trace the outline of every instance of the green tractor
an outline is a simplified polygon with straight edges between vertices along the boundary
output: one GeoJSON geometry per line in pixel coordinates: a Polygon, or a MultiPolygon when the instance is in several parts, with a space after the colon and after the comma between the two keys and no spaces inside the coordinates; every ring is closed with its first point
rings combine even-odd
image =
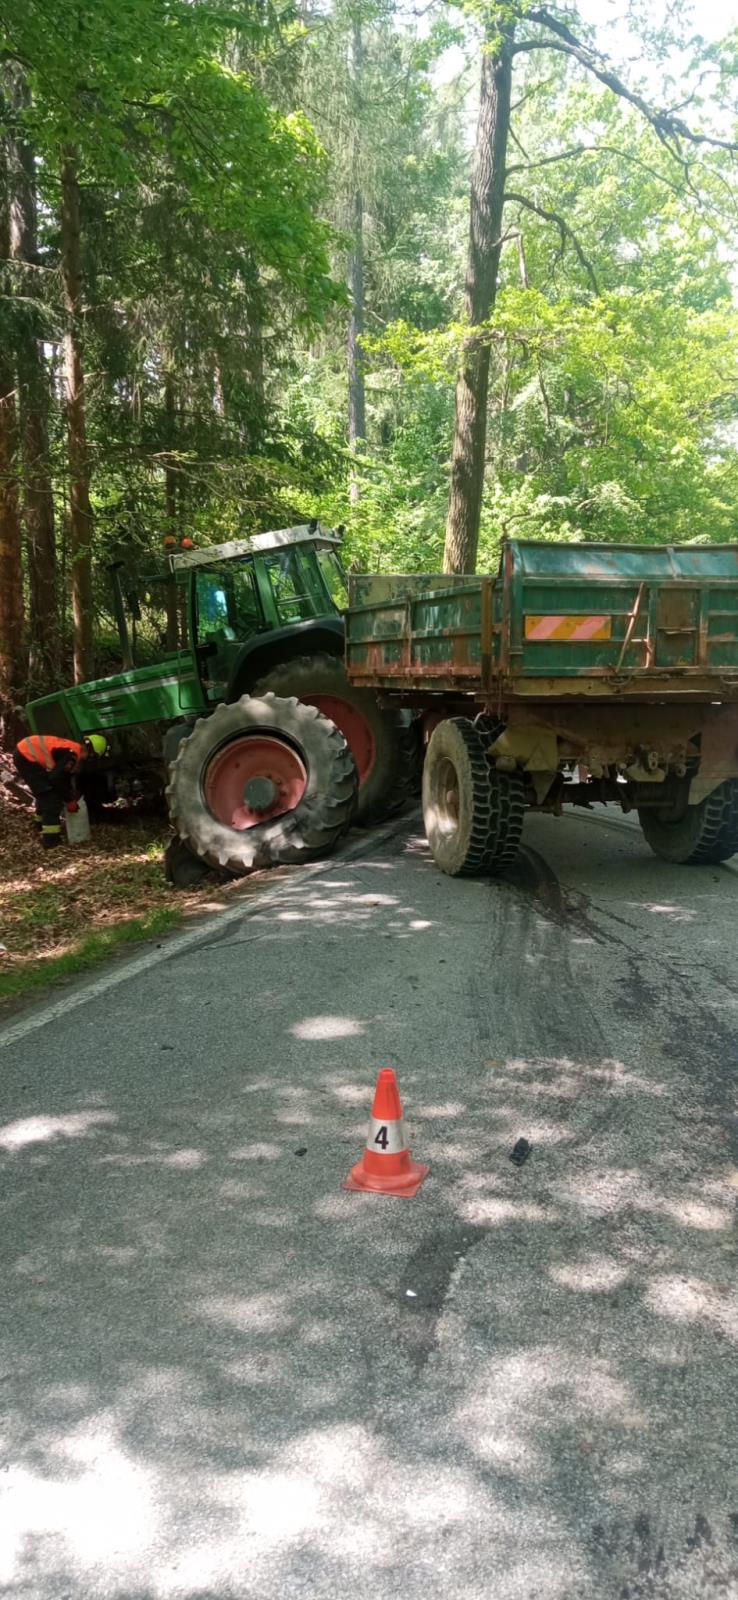
{"type": "Polygon", "coordinates": [[[192,857],[236,874],[261,866],[324,854],[352,822],[368,826],[396,812],[416,784],[420,764],[415,729],[407,714],[382,710],[372,690],[352,688],[345,675],[343,610],[347,602],[340,536],[312,523],[208,547],[183,550],[169,556],[164,574],[146,583],[141,594],[127,585],[122,563],[111,569],[114,607],[123,671],[32,701],[26,709],[31,731],[72,737],[100,730],[109,737],[109,758],[82,781],[88,803],[95,807],[142,792],[165,790],[176,838],[168,854],[168,872],[174,881],[185,881],[192,857]]]}

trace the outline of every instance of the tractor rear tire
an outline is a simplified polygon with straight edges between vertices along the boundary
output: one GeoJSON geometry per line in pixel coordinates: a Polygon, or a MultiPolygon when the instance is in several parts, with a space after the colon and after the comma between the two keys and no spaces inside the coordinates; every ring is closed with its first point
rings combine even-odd
{"type": "Polygon", "coordinates": [[[358,776],[358,797],[353,823],[361,827],[376,824],[397,813],[416,790],[419,753],[415,729],[408,714],[381,710],[373,690],[357,688],[350,684],[341,658],[324,653],[290,659],[276,665],[252,688],[255,695],[273,693],[282,696],[297,696],[302,703],[315,707],[334,722],[346,739],[354,757],[358,776]]]}
{"type": "Polygon", "coordinates": [[[517,773],[498,773],[486,756],[488,741],[467,718],[454,718],[438,723],[429,741],[423,776],[423,812],[426,833],[434,861],[441,870],[452,876],[468,876],[496,872],[515,860],[519,849],[524,813],[523,782],[517,773]]]}
{"type": "Polygon", "coordinates": [[[237,875],[279,863],[312,860],[328,854],[350,825],[356,800],[356,772],[347,743],[336,726],[313,707],[269,693],[260,697],[244,696],[235,703],[219,706],[210,717],[198,720],[191,735],[182,741],[171,769],[167,794],[171,819],[180,838],[199,857],[212,866],[237,875]]]}
{"type": "Polygon", "coordinates": [[[177,834],[169,840],[164,852],[163,865],[165,878],[172,888],[190,889],[200,886],[206,878],[212,878],[213,870],[209,863],[199,856],[195,855],[188,845],[177,834]]]}
{"type": "Polygon", "coordinates": [[[721,784],[698,805],[687,808],[684,816],[673,822],[659,817],[658,811],[644,808],[638,814],[643,834],[654,853],[673,864],[716,864],[727,860],[738,852],[738,780],[732,779],[721,784]]]}

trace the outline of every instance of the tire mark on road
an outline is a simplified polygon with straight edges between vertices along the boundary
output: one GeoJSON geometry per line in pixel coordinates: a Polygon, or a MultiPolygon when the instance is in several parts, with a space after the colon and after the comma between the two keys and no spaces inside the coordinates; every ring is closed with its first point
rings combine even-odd
{"type": "Polygon", "coordinates": [[[447,1231],[435,1233],[427,1237],[408,1259],[400,1276],[398,1292],[402,1321],[400,1327],[402,1342],[417,1373],[421,1373],[436,1346],[438,1323],[471,1250],[486,1236],[488,1230],[481,1226],[467,1225],[447,1231]]]}

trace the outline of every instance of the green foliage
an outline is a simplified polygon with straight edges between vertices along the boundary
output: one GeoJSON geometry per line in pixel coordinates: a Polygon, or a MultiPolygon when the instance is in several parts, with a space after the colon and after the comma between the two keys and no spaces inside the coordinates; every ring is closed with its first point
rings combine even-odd
{"type": "Polygon", "coordinates": [[[497,470],[486,510],[484,547],[491,556],[501,534],[518,532],[545,538],[603,538],[665,542],[698,539],[731,539],[735,530],[735,429],[738,368],[738,318],[730,302],[699,312],[656,291],[638,294],[626,287],[587,305],[570,298],[551,304],[539,291],[510,289],[501,294],[494,323],[498,361],[492,408],[492,447],[497,470]]]}
{"type": "MultiPolygon", "coordinates": [[[[166,533],[206,542],[315,514],[348,524],[349,558],[372,571],[441,566],[456,366],[462,341],[470,150],[482,34],[490,48],[513,17],[530,36],[523,4],[439,5],[420,37],[388,0],[342,0],[304,11],[227,0],[5,0],[0,35],[5,57],[22,66],[32,95],[23,113],[4,111],[4,137],[24,133],[38,155],[39,259],[32,269],[13,268],[2,323],[10,343],[31,319],[55,363],[65,320],[59,282],[59,173],[66,148],[74,146],[80,179],[87,418],[94,518],[95,592],[102,662],[110,654],[105,561],[124,553],[130,568],[153,571],[166,533]],[[346,359],[348,233],[356,184],[363,195],[367,436],[358,468],[358,499],[350,499],[346,359]],[[438,74],[438,59],[461,44],[469,57],[455,80],[438,74]],[[351,70],[357,23],[363,51],[361,74],[351,70]]],[[[641,116],[565,55],[535,52],[517,57],[508,189],[498,302],[485,336],[492,350],[481,560],[491,564],[505,532],[547,538],[732,539],[738,510],[738,454],[733,157],[705,146],[680,165],[641,116]]],[[[630,0],[630,22],[651,62],[668,68],[676,40],[687,68],[699,57],[690,115],[707,118],[709,96],[724,104],[734,80],[736,45],[686,47],[681,6],[657,23],[651,5],[630,0]]],[[[51,388],[51,464],[64,583],[68,478],[58,380],[51,388]]]]}
{"type": "MultiPolygon", "coordinates": [[[[72,149],[80,184],[84,359],[98,605],[105,602],[104,563],[123,541],[150,564],[165,532],[216,535],[243,526],[262,526],[282,511],[295,482],[304,493],[326,450],[291,435],[266,391],[279,366],[270,347],[288,337],[308,338],[345,295],[329,264],[330,227],[319,213],[327,179],[325,158],[311,124],[298,106],[281,104],[280,75],[298,34],[291,16],[217,0],[93,0],[8,0],[0,28],[4,56],[23,67],[31,102],[22,111],[0,101],[5,139],[22,137],[36,149],[42,267],[14,268],[12,303],[2,322],[13,343],[30,308],[52,347],[66,328],[59,275],[61,166],[72,149]]],[[[63,537],[67,495],[63,419],[54,389],[51,464],[63,537]]]]}
{"type": "MultiPolygon", "coordinates": [[[[700,191],[684,186],[683,175],[641,118],[596,85],[577,81],[568,87],[561,74],[539,92],[539,67],[527,73],[531,94],[517,122],[509,183],[537,208],[509,203],[497,309],[486,331],[492,349],[486,485],[479,559],[493,566],[504,534],[544,538],[661,541],[733,539],[738,515],[738,320],[733,298],[730,161],[719,154],[700,164],[700,191]]],[[[393,394],[394,424],[379,435],[376,410],[364,464],[361,502],[352,518],[356,548],[369,566],[437,565],[442,543],[450,436],[450,395],[465,328],[454,294],[447,294],[443,313],[420,318],[401,310],[382,332],[367,338],[370,393],[393,394]]],[[[448,224],[448,210],[442,228],[445,282],[460,281],[462,239],[448,224]]]]}
{"type": "Polygon", "coordinates": [[[36,148],[46,159],[45,171],[52,200],[56,169],[66,147],[75,146],[83,185],[97,187],[137,216],[166,188],[174,225],[179,215],[199,219],[224,249],[245,251],[279,277],[309,320],[321,315],[338,290],[328,275],[328,232],[315,213],[325,179],[322,154],[310,124],[298,110],[286,114],[268,100],[252,68],[275,51],[268,29],[239,5],[179,0],[95,0],[91,7],[74,0],[9,0],[3,15],[2,43],[7,54],[26,64],[33,101],[25,121],[36,148]],[[222,58],[235,47],[250,56],[251,68],[235,69],[222,58]]]}

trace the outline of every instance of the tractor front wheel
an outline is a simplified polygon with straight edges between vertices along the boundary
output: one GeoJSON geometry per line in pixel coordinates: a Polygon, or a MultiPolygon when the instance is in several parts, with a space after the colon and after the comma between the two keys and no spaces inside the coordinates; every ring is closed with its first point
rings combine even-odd
{"type": "Polygon", "coordinates": [[[167,793],[171,818],[179,837],[200,859],[237,875],[276,863],[312,859],[327,854],[350,825],[356,798],[356,772],[346,741],[336,726],[313,707],[269,693],[260,697],[243,696],[237,703],[219,706],[209,718],[199,720],[190,736],[182,741],[171,767],[167,793]]]}

